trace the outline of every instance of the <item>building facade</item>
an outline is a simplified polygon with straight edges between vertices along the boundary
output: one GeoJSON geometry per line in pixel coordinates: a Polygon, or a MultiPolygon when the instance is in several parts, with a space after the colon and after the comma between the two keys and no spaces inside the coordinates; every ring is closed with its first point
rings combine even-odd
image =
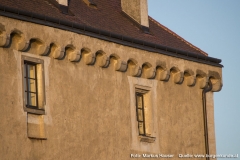
{"type": "Polygon", "coordinates": [[[0,4],[0,104],[1,111],[0,122],[0,159],[5,160],[19,159],[26,160],[80,159],[87,160],[111,160],[115,159],[122,160],[135,158],[142,159],[149,156],[166,159],[179,159],[179,154],[185,155],[187,160],[187,154],[216,154],[216,147],[214,127],[214,107],[213,98],[214,92],[220,91],[222,86],[222,69],[221,60],[210,57],[204,52],[188,42],[148,16],[147,0],[104,0],[100,1],[80,0],[39,0],[29,1],[3,0],[0,4]]]}

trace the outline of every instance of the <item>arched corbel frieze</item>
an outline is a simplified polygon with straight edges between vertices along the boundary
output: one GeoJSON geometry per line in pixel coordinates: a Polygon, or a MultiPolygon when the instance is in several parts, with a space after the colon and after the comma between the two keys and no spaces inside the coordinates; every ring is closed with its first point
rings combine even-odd
{"type": "Polygon", "coordinates": [[[11,45],[10,43],[11,47],[12,47],[17,50],[20,51],[27,51],[25,50],[29,49],[30,41],[19,31],[13,31],[10,35],[10,41],[11,45]]]}
{"type": "Polygon", "coordinates": [[[212,79],[211,77],[210,81],[211,79],[212,87],[212,92],[219,92],[222,88],[223,85],[221,79],[212,79]]]}
{"type": "Polygon", "coordinates": [[[81,54],[80,50],[75,49],[75,50],[70,51],[68,54],[68,60],[71,62],[78,62],[80,60],[81,54]]]}
{"type": "Polygon", "coordinates": [[[17,45],[17,50],[21,51],[25,51],[29,48],[30,42],[24,38],[22,38],[22,41],[21,39],[17,45]]]}
{"type": "Polygon", "coordinates": [[[39,46],[37,49],[37,54],[43,56],[45,56],[49,54],[50,49],[50,45],[47,45],[44,43],[40,45],[39,46]]]}
{"type": "Polygon", "coordinates": [[[127,69],[127,63],[126,62],[121,60],[122,59],[118,59],[116,63],[115,64],[115,70],[118,71],[125,72],[127,69]]]}
{"type": "Polygon", "coordinates": [[[145,78],[150,79],[154,78],[156,74],[156,69],[149,63],[147,62],[143,64],[142,67],[142,77],[145,78]]]}
{"type": "Polygon", "coordinates": [[[181,84],[182,83],[184,79],[184,75],[183,72],[182,72],[177,68],[179,67],[173,67],[170,69],[171,75],[173,78],[174,83],[179,84],[181,84]]]}
{"type": "Polygon", "coordinates": [[[168,81],[170,76],[170,72],[166,69],[165,65],[163,66],[157,66],[156,69],[156,75],[155,79],[161,81],[168,81]]]}
{"type": "Polygon", "coordinates": [[[113,63],[112,62],[114,63],[114,68],[116,71],[125,72],[127,69],[127,62],[121,60],[119,56],[117,54],[113,54],[110,56],[111,57],[109,58],[113,60],[109,63],[113,63]]]}
{"type": "Polygon", "coordinates": [[[100,52],[99,50],[96,54],[96,57],[97,65],[103,68],[109,67],[108,66],[110,62],[110,60],[109,56],[106,56],[108,55],[104,52],[100,50],[100,52]]]}
{"type": "Polygon", "coordinates": [[[209,78],[210,77],[201,77],[203,78],[199,78],[199,82],[198,85],[199,83],[199,88],[202,89],[206,88],[208,86],[209,78]]]}
{"type": "Polygon", "coordinates": [[[186,82],[187,86],[194,86],[196,82],[196,77],[194,73],[191,69],[188,69],[184,71],[184,81],[186,82]]]}
{"type": "Polygon", "coordinates": [[[128,66],[128,69],[129,75],[136,77],[139,77],[141,75],[142,69],[138,64],[138,62],[134,59],[130,58],[127,62],[128,66]]]}
{"type": "Polygon", "coordinates": [[[209,78],[207,74],[201,70],[197,70],[196,73],[196,79],[197,77],[196,82],[197,84],[200,89],[203,89],[207,87],[208,86],[209,78]]]}
{"type": "Polygon", "coordinates": [[[181,84],[182,83],[184,79],[183,72],[178,72],[174,74],[174,83],[179,84],[181,84]]]}
{"type": "Polygon", "coordinates": [[[212,84],[212,90],[213,92],[217,92],[221,90],[223,85],[222,83],[222,79],[219,73],[215,71],[210,71],[209,70],[208,75],[210,78],[210,80],[212,84]]]}
{"type": "Polygon", "coordinates": [[[37,38],[32,38],[29,43],[30,44],[26,44],[29,42],[25,42],[24,37],[22,41],[22,42],[19,43],[19,48],[20,46],[19,50],[23,51],[27,51],[38,55],[45,56],[48,54],[49,54],[50,49],[50,45],[48,45],[43,41],[37,38]]]}
{"type": "Polygon", "coordinates": [[[5,32],[0,31],[0,47],[7,47],[10,43],[10,34],[8,34],[5,32]]]}
{"type": "Polygon", "coordinates": [[[85,64],[88,65],[93,65],[95,63],[96,57],[94,53],[93,54],[89,48],[83,48],[82,50],[81,48],[81,53],[83,57],[84,61],[85,64]]]}
{"type": "Polygon", "coordinates": [[[65,48],[65,52],[67,56],[67,59],[71,62],[76,62],[80,60],[81,54],[80,50],[78,49],[76,49],[76,47],[72,45],[67,45],[65,48]]]}
{"type": "Polygon", "coordinates": [[[57,43],[52,43],[51,46],[51,53],[53,58],[56,59],[62,59],[65,55],[65,48],[60,46],[60,45],[55,44],[57,43]]]}

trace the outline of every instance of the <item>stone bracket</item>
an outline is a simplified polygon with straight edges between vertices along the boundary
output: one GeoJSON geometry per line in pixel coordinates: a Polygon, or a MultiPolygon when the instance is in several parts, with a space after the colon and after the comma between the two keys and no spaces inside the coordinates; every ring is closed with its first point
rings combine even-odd
{"type": "Polygon", "coordinates": [[[156,79],[162,81],[168,81],[170,77],[170,72],[166,70],[162,70],[159,74],[159,72],[157,72],[156,79]]]}
{"type": "Polygon", "coordinates": [[[85,54],[84,57],[85,64],[90,65],[94,64],[96,58],[95,54],[91,53],[87,53],[89,54],[85,54]]]}
{"type": "Polygon", "coordinates": [[[104,68],[108,66],[110,62],[110,58],[106,55],[102,55],[100,58],[99,56],[98,63],[99,66],[104,68]]]}
{"type": "Polygon", "coordinates": [[[117,63],[115,63],[115,70],[117,71],[121,71],[122,72],[126,71],[127,67],[127,63],[121,60],[117,60],[117,63]]]}
{"type": "Polygon", "coordinates": [[[196,77],[194,76],[189,76],[187,77],[186,78],[186,82],[188,86],[192,86],[195,85],[196,81],[196,77]]]}
{"type": "Polygon", "coordinates": [[[68,60],[72,62],[76,62],[80,60],[81,54],[82,53],[78,50],[73,50],[75,51],[70,52],[68,56],[68,60]]]}
{"type": "Polygon", "coordinates": [[[54,50],[53,58],[58,59],[62,59],[64,57],[65,53],[65,49],[60,47],[57,47],[55,51],[54,50]]]}
{"type": "Polygon", "coordinates": [[[174,83],[179,84],[181,84],[182,83],[184,78],[183,77],[183,72],[178,72],[173,75],[174,79],[174,83]]]}
{"type": "Polygon", "coordinates": [[[5,34],[1,34],[0,37],[0,45],[1,47],[5,47],[9,45],[10,43],[10,35],[8,35],[4,33],[5,34]]]}
{"type": "Polygon", "coordinates": [[[44,44],[44,45],[39,46],[38,50],[37,51],[38,56],[39,55],[46,56],[49,52],[50,46],[44,44]]]}

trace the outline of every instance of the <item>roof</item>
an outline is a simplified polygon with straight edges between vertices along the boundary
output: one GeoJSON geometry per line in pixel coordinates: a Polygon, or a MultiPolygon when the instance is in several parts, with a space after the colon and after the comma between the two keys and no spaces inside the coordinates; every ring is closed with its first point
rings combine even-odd
{"type": "Polygon", "coordinates": [[[72,15],[63,14],[55,4],[54,6],[53,0],[0,0],[0,5],[17,9],[38,14],[45,16],[52,17],[62,20],[70,21],[78,24],[83,25],[89,26],[94,28],[118,34],[123,36],[127,36],[136,39],[146,41],[150,43],[158,44],[164,46],[181,50],[197,54],[208,55],[205,52],[188,42],[158,22],[153,19],[154,18],[149,17],[149,26],[150,34],[144,33],[141,28],[122,12],[121,7],[121,0],[103,0],[95,1],[97,8],[90,7],[85,3],[81,0],[69,0],[69,9],[72,15]]]}

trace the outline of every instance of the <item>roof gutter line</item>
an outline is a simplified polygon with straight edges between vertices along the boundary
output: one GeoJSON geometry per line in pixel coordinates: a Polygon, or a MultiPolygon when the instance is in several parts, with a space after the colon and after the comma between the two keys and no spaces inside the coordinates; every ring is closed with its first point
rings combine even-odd
{"type": "Polygon", "coordinates": [[[97,38],[98,38],[122,44],[136,48],[138,48],[149,51],[146,47],[151,48],[152,51],[158,52],[160,52],[155,50],[159,50],[168,51],[162,54],[164,54],[170,56],[176,57],[189,60],[190,59],[196,62],[203,63],[219,67],[224,67],[219,63],[221,63],[221,59],[210,57],[203,55],[190,52],[169,47],[141,40],[136,39],[118,34],[103,30],[98,29],[88,26],[75,23],[68,21],[41,15],[31,12],[29,12],[0,5],[0,15],[8,17],[26,21],[34,23],[41,24],[52,27],[67,30],[74,32],[83,34],[97,38]],[[89,32],[90,34],[86,33],[89,32]]]}

